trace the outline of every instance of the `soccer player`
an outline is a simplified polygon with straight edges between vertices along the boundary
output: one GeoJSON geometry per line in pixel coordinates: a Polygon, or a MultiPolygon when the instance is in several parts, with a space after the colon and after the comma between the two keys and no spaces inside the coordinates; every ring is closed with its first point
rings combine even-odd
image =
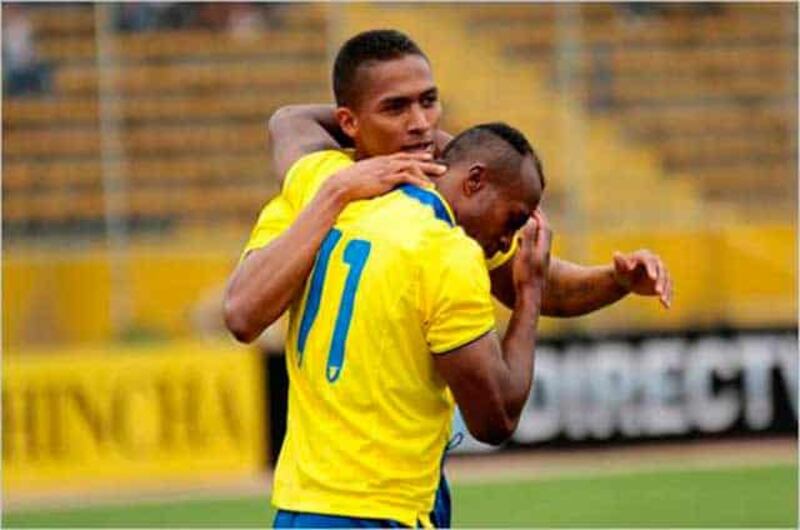
{"type": "MultiPolygon", "coordinates": [[[[287,364],[290,379],[288,429],[275,474],[273,502],[279,510],[274,525],[299,527],[430,526],[443,455],[447,445],[455,398],[471,433],[483,442],[499,444],[512,435],[531,388],[537,318],[549,260],[550,230],[538,207],[544,184],[540,162],[523,135],[505,124],[487,124],[469,129],[454,139],[441,155],[448,170],[435,180],[435,188],[406,185],[370,201],[360,200],[395,184],[397,172],[382,179],[341,151],[323,151],[303,157],[290,170],[281,194],[264,208],[230,283],[226,301],[226,321],[238,339],[251,340],[290,307],[287,364]],[[515,307],[503,341],[496,336],[488,273],[484,256],[509,249],[518,231],[521,235],[514,270],[515,307]],[[312,270],[309,281],[295,270],[312,270]]],[[[411,65],[386,60],[378,66],[380,77],[411,65]]],[[[357,158],[364,150],[360,128],[345,127],[354,137],[357,158]]],[[[347,104],[359,108],[359,98],[347,104]]]]}
{"type": "MultiPolygon", "coordinates": [[[[353,156],[359,160],[355,165],[349,156],[341,153],[335,185],[339,197],[367,197],[386,190],[403,179],[409,181],[422,170],[435,174],[435,168],[410,155],[369,157],[380,153],[432,151],[432,140],[443,135],[436,130],[440,109],[427,58],[408,39],[393,32],[375,32],[352,40],[340,53],[334,75],[338,102],[343,102],[337,113],[340,134],[362,137],[353,156]],[[357,179],[360,170],[362,177],[372,176],[372,180],[357,179]],[[369,186],[357,191],[368,182],[369,186]]],[[[563,284],[577,294],[563,297],[565,290],[549,289],[552,313],[569,314],[577,306],[578,312],[590,310],[586,305],[610,303],[609,296],[619,297],[619,280],[636,280],[642,290],[653,289],[658,281],[665,282],[665,276],[652,266],[660,261],[648,254],[638,260],[634,257],[625,277],[622,266],[613,271],[579,268],[566,263],[557,270],[570,272],[555,274],[553,268],[549,269],[549,280],[568,278],[563,284]],[[584,291],[583,286],[599,277],[607,282],[595,289],[591,296],[575,296],[584,291]],[[648,269],[650,278],[643,277],[643,269],[648,269]],[[568,299],[572,305],[558,299],[568,299]]],[[[283,246],[283,253],[274,253],[272,261],[242,263],[241,277],[261,273],[260,280],[250,282],[268,290],[270,280],[290,277],[300,281],[299,288],[274,290],[264,298],[278,302],[265,304],[261,315],[253,320],[237,321],[234,317],[243,313],[238,310],[233,281],[226,305],[229,325],[247,341],[284,309],[299,293],[312,265],[302,254],[284,254],[294,248],[278,238],[274,244],[283,246]]],[[[497,252],[512,246],[506,242],[489,241],[483,245],[491,266],[501,265],[502,275],[493,272],[493,285],[504,279],[499,294],[508,305],[515,306],[517,301],[512,272],[521,260],[508,260],[513,252],[497,252]]],[[[470,223],[479,231],[484,224],[468,208],[453,208],[462,224],[470,223]]],[[[298,240],[314,249],[319,243],[298,220],[296,229],[303,235],[298,240]]],[[[292,180],[304,178],[303,172],[291,171],[292,180]]],[[[324,201],[317,205],[319,212],[326,212],[324,201]]],[[[251,318],[258,310],[251,306],[251,318]]],[[[444,515],[438,522],[448,521],[444,515]]],[[[316,218],[310,214],[308,222],[316,218]]],[[[446,498],[446,485],[442,491],[446,498]]]]}
{"type": "MultiPolygon", "coordinates": [[[[322,105],[289,106],[278,110],[270,120],[269,127],[276,175],[281,180],[293,163],[306,154],[323,149],[337,149],[352,145],[351,137],[345,131],[341,121],[343,110],[339,94],[345,94],[345,89],[362,92],[368,88],[373,94],[374,107],[360,122],[363,135],[369,138],[363,156],[385,155],[399,151],[405,152],[422,151],[431,153],[443,147],[451,136],[438,129],[441,107],[429,62],[420,48],[407,36],[393,30],[376,30],[362,33],[349,40],[340,51],[334,67],[333,83],[338,106],[322,105]],[[382,79],[380,84],[371,83],[372,69],[365,66],[382,58],[399,58],[414,57],[413,66],[423,70],[428,81],[423,91],[414,92],[399,83],[406,83],[400,72],[394,79],[382,79]]],[[[547,285],[542,304],[542,315],[558,317],[568,317],[584,315],[616,302],[630,293],[647,296],[657,296],[664,307],[669,307],[672,300],[672,281],[667,267],[658,256],[645,249],[626,254],[615,253],[611,264],[603,266],[582,266],[554,257],[550,263],[547,285]]],[[[492,294],[507,307],[514,307],[511,255],[498,254],[491,259],[492,294]]]]}

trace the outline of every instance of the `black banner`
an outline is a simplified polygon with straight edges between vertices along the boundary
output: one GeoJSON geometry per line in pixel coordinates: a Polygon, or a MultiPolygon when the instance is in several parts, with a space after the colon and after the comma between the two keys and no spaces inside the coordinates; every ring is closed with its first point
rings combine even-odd
{"type": "MultiPolygon", "coordinates": [[[[687,332],[671,334],[543,341],[536,351],[533,388],[515,433],[507,446],[548,447],[707,437],[718,437],[766,433],[797,433],[798,345],[797,330],[768,330],[764,331],[700,333],[687,332]]],[[[283,356],[266,356],[270,386],[270,426],[274,463],[285,432],[286,394],[288,384],[283,356]]],[[[497,450],[470,437],[458,411],[454,419],[453,433],[464,433],[463,441],[452,451],[459,454],[497,450]]]]}
{"type": "MultiPolygon", "coordinates": [[[[510,445],[545,446],[731,435],[753,433],[791,433],[797,431],[798,343],[796,330],[737,333],[697,334],[562,341],[541,344],[537,350],[534,372],[534,386],[510,445]]],[[[464,432],[465,440],[454,452],[479,452],[495,449],[473,440],[457,413],[453,432],[464,432]]]]}

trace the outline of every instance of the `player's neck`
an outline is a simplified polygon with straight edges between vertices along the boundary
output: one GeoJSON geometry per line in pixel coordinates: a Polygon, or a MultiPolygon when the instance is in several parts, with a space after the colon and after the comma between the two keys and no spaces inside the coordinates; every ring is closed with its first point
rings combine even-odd
{"type": "Polygon", "coordinates": [[[356,145],[355,144],[354,151],[354,159],[355,161],[359,161],[367,158],[371,158],[372,156],[364,151],[360,146],[356,145]]]}
{"type": "Polygon", "coordinates": [[[457,210],[458,205],[457,202],[457,194],[453,192],[455,191],[446,181],[440,180],[446,177],[441,177],[439,178],[433,179],[433,185],[435,190],[444,200],[455,218],[458,219],[457,210]]]}

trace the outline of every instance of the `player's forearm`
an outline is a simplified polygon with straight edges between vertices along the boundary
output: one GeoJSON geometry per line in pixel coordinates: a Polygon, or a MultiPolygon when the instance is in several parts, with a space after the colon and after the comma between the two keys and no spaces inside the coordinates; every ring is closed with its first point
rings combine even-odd
{"type": "Polygon", "coordinates": [[[615,276],[613,265],[601,266],[582,266],[566,261],[553,258],[550,265],[547,287],[542,301],[542,313],[548,316],[563,317],[572,317],[585,315],[609,305],[619,300],[628,294],[628,290],[619,284],[615,276]]]}
{"type": "Polygon", "coordinates": [[[528,398],[532,385],[535,349],[537,340],[537,328],[542,292],[537,288],[529,288],[517,296],[515,306],[505,335],[502,342],[502,354],[503,368],[501,372],[504,410],[505,426],[503,439],[511,435],[516,428],[523,408],[528,398]]]}
{"type": "Polygon", "coordinates": [[[263,248],[251,252],[238,268],[230,282],[226,294],[224,308],[226,326],[237,339],[243,342],[250,342],[256,338],[285,311],[300,292],[310,272],[320,245],[346,203],[341,187],[337,187],[334,181],[331,185],[322,188],[287,231],[263,248]]]}
{"type": "Polygon", "coordinates": [[[351,141],[341,130],[335,118],[333,105],[320,105],[293,105],[282,107],[273,114],[268,123],[268,129],[271,143],[274,172],[278,182],[282,182],[287,171],[298,159],[307,154],[326,149],[334,149],[351,145],[351,141]]]}
{"type": "MultiPolygon", "coordinates": [[[[613,266],[582,266],[552,256],[548,271],[548,280],[542,297],[541,314],[550,317],[573,317],[585,315],[615,302],[627,295],[629,291],[620,285],[615,278],[613,266]]],[[[516,295],[513,287],[512,274],[512,259],[500,268],[491,272],[492,294],[507,307],[511,308],[515,306],[516,295]]]]}

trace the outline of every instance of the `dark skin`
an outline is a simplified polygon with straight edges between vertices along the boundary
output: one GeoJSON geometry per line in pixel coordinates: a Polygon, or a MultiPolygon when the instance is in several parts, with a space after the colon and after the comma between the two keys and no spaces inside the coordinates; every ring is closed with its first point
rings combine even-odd
{"type": "MultiPolygon", "coordinates": [[[[548,267],[551,233],[543,214],[537,210],[520,218],[513,211],[529,212],[539,204],[542,190],[531,160],[523,164],[526,172],[525,183],[499,188],[489,166],[483,162],[456,164],[439,180],[439,191],[451,205],[457,218],[460,212],[471,207],[479,216],[494,208],[487,196],[514,203],[507,216],[494,222],[488,219],[481,228],[482,234],[470,234],[496,245],[493,238],[508,242],[519,231],[520,245],[512,275],[514,279],[515,303],[510,322],[502,341],[494,330],[461,347],[433,357],[434,366],[452,391],[471,433],[479,440],[492,444],[501,444],[514,432],[531,387],[540,303],[548,267]]],[[[426,185],[419,172],[407,170],[412,163],[424,164],[421,153],[366,159],[330,177],[309,204],[286,231],[266,246],[249,252],[232,274],[225,297],[225,324],[239,341],[250,342],[287,309],[304,285],[322,240],[347,204],[387,192],[400,183],[426,185]]]]}
{"type": "Polygon", "coordinates": [[[523,408],[528,398],[533,380],[534,359],[537,341],[537,327],[543,290],[546,286],[546,274],[549,264],[552,233],[541,211],[537,210],[521,230],[520,244],[513,270],[515,301],[507,330],[501,342],[494,330],[476,340],[449,353],[433,356],[435,368],[445,380],[452,392],[471,434],[484,443],[499,445],[508,439],[516,429],[523,408]]]}
{"type": "Polygon", "coordinates": [[[520,245],[512,265],[511,273],[514,301],[508,327],[501,341],[494,330],[471,343],[445,354],[433,356],[434,366],[450,388],[471,433],[478,440],[491,444],[500,444],[509,438],[515,430],[532,385],[534,360],[538,337],[537,326],[549,265],[552,235],[545,217],[538,207],[543,190],[541,177],[536,170],[532,158],[528,155],[521,164],[520,172],[523,177],[513,184],[492,185],[492,169],[479,161],[453,164],[447,174],[437,179],[437,188],[452,206],[459,225],[480,244],[487,256],[509,248],[516,233],[520,233],[520,245]],[[450,172],[462,172],[463,178],[459,180],[447,178],[450,172]],[[531,216],[529,208],[536,208],[531,216]]]}
{"type": "MultiPolygon", "coordinates": [[[[508,247],[517,232],[521,239],[512,272],[515,301],[509,326],[501,341],[493,330],[467,344],[433,357],[434,366],[454,395],[471,433],[479,440],[497,445],[512,435],[530,391],[542,293],[546,283],[552,233],[543,214],[537,209],[542,193],[542,178],[530,155],[520,156],[518,165],[502,163],[494,154],[498,149],[513,150],[503,139],[492,138],[468,145],[460,155],[451,159],[446,172],[434,183],[466,233],[489,254],[508,247]]],[[[297,295],[310,270],[322,240],[347,203],[386,193],[397,183],[423,177],[433,147],[432,133],[441,111],[432,96],[432,79],[427,62],[415,56],[383,62],[371,68],[371,79],[361,85],[362,101],[352,107],[336,109],[341,129],[354,140],[358,162],[330,176],[288,229],[262,248],[249,252],[233,273],[225,298],[225,323],[240,341],[251,341],[276,319],[297,295]],[[401,149],[406,167],[389,179],[381,169],[388,153],[401,149]]]]}
{"type": "Polygon", "coordinates": [[[226,326],[237,340],[247,343],[251,342],[284,313],[301,290],[311,269],[322,241],[343,209],[352,201],[365,199],[388,192],[399,184],[425,185],[427,182],[422,175],[421,170],[434,171],[423,159],[423,155],[401,153],[383,157],[374,157],[338,173],[328,179],[314,198],[287,230],[267,246],[249,252],[232,274],[225,293],[224,316],[226,326]]]}
{"type": "MultiPolygon", "coordinates": [[[[513,259],[492,276],[500,276],[491,288],[497,297],[513,309],[506,336],[501,341],[493,331],[446,354],[434,356],[434,365],[453,393],[470,431],[477,439],[494,444],[501,443],[513,433],[531,388],[538,318],[545,301],[548,280],[555,270],[550,262],[551,233],[544,216],[538,209],[542,179],[530,158],[519,167],[521,188],[509,187],[510,176],[506,170],[499,178],[500,170],[476,155],[451,169],[437,183],[440,192],[452,207],[457,219],[467,233],[481,244],[486,256],[508,248],[526,213],[530,216],[520,232],[520,245],[513,259]]],[[[338,107],[334,114],[339,129],[354,145],[359,166],[370,162],[370,157],[398,152],[433,154],[443,138],[437,128],[441,110],[427,59],[412,55],[374,64],[359,81],[359,100],[338,107]]],[[[325,187],[298,219],[285,234],[264,248],[249,254],[232,277],[226,299],[226,322],[238,338],[249,341],[280,314],[259,315],[266,306],[284,309],[309,270],[322,237],[346,202],[341,200],[342,189],[325,187]],[[274,274],[270,267],[278,265],[280,240],[287,237],[305,242],[308,249],[297,261],[287,265],[285,274],[274,274]],[[264,288],[272,277],[273,289],[264,288]]],[[[602,306],[626,294],[628,290],[617,278],[626,275],[617,273],[612,278],[614,292],[603,291],[602,306]]],[[[317,149],[338,135],[323,130],[323,137],[304,144],[317,149]]],[[[273,144],[277,148],[280,125],[277,116],[270,121],[273,144]]],[[[292,164],[293,158],[277,154],[276,159],[292,164]]],[[[347,189],[350,179],[338,178],[340,185],[347,189]]],[[[667,277],[663,277],[659,289],[665,288],[667,277]]],[[[415,175],[426,172],[417,165],[415,175]]],[[[596,282],[602,279],[595,274],[592,279],[596,282]]],[[[298,129],[296,124],[286,129],[298,129]]],[[[654,275],[651,284],[659,279],[654,275]]]]}
{"type": "MultiPolygon", "coordinates": [[[[618,301],[630,293],[646,296],[656,296],[664,307],[669,308],[672,301],[672,282],[667,268],[660,258],[648,250],[639,250],[628,254],[615,253],[611,265],[583,266],[553,256],[549,264],[546,289],[543,295],[541,311],[542,315],[554,317],[573,317],[588,314],[618,301]]],[[[343,131],[336,118],[335,107],[328,105],[297,105],[280,108],[271,118],[268,125],[271,142],[274,172],[279,182],[296,160],[314,151],[353,146],[352,140],[343,131]]],[[[513,308],[515,301],[512,274],[514,259],[491,272],[492,294],[506,307],[513,308]]],[[[453,136],[436,128],[432,136],[439,153],[453,136]]]]}

